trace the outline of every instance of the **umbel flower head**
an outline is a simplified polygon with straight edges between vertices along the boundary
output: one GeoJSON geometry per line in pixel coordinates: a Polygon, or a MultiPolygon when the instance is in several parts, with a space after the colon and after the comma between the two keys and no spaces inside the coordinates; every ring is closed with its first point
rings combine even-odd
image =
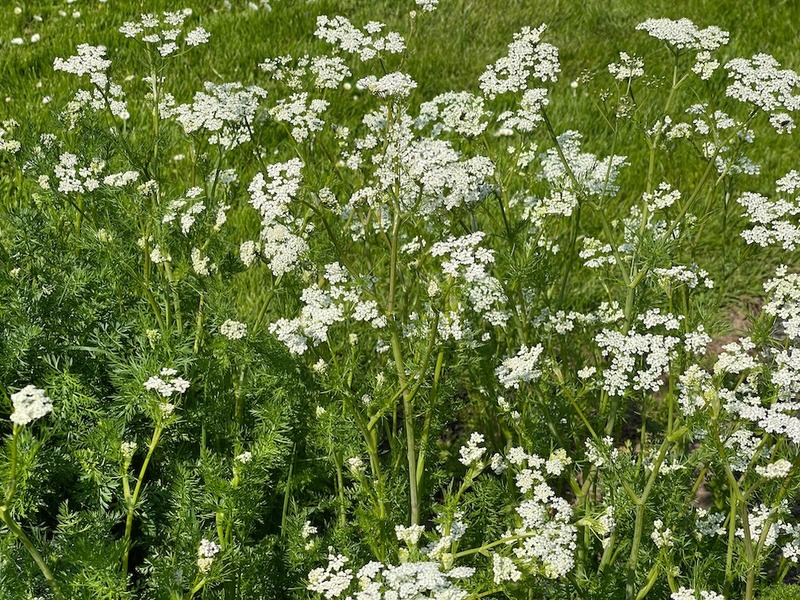
{"type": "Polygon", "coordinates": [[[11,415],[11,421],[17,425],[25,425],[47,414],[52,411],[52,402],[50,398],[46,396],[44,390],[39,389],[32,385],[28,385],[16,393],[11,395],[14,411],[11,415]]]}

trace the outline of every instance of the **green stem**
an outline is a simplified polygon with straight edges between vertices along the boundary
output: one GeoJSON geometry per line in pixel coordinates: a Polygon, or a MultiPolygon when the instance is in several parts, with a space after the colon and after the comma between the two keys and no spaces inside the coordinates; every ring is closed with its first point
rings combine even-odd
{"type": "Polygon", "coordinates": [[[0,518],[9,530],[22,544],[31,556],[53,592],[54,597],[58,600],[64,598],[61,594],[60,589],[55,579],[52,571],[46,563],[42,556],[22,529],[14,520],[8,511],[8,507],[4,506],[0,506],[0,518]]]}
{"type": "Polygon", "coordinates": [[[163,425],[156,425],[143,463],[132,496],[126,497],[127,505],[127,512],[124,539],[124,549],[121,572],[123,577],[127,579],[128,571],[129,555],[131,544],[131,535],[135,511],[141,492],[147,468],[163,431],[163,425]]]}

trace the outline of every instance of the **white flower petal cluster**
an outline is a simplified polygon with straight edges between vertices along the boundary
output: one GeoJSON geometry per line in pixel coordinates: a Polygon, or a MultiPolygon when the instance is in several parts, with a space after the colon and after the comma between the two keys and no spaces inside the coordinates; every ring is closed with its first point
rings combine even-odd
{"type": "Polygon", "coordinates": [[[669,268],[655,268],[651,271],[662,287],[677,287],[683,285],[690,289],[696,289],[701,283],[706,288],[710,289],[714,287],[714,281],[709,277],[709,273],[695,264],[687,266],[685,265],[674,265],[669,268]]]}
{"type": "Polygon", "coordinates": [[[366,322],[376,329],[387,327],[388,321],[385,315],[380,314],[377,304],[374,300],[362,298],[364,292],[361,287],[349,281],[346,270],[335,262],[326,266],[325,278],[330,286],[326,290],[316,284],[305,289],[301,295],[302,308],[299,316],[293,319],[282,318],[271,324],[268,330],[274,335],[294,354],[303,354],[308,348],[309,343],[314,346],[327,342],[330,327],[347,319],[366,322]]]}
{"type": "Polygon", "coordinates": [[[82,108],[87,107],[95,111],[109,109],[113,115],[123,120],[130,118],[123,89],[117,84],[112,82],[107,74],[112,62],[106,58],[106,48],[102,46],[94,46],[87,44],[80,44],[77,48],[77,54],[65,59],[57,57],[54,61],[54,70],[61,71],[82,77],[87,74],[93,86],[92,91],[78,90],[73,99],[66,107],[64,113],[72,128],[82,108]]]}
{"type": "Polygon", "coordinates": [[[514,39],[508,47],[507,55],[497,60],[493,65],[489,65],[480,77],[480,88],[488,98],[493,98],[502,93],[525,91],[528,87],[529,80],[534,79],[544,82],[549,81],[555,82],[560,71],[558,59],[558,49],[552,44],[541,42],[541,37],[547,26],[542,25],[537,28],[526,27],[514,34],[514,39]]]}
{"type": "Polygon", "coordinates": [[[506,359],[495,370],[496,375],[501,385],[506,388],[519,388],[520,383],[533,381],[539,378],[542,372],[539,363],[539,359],[543,351],[543,346],[540,344],[530,347],[523,345],[515,356],[506,359]]]}
{"type": "Polygon", "coordinates": [[[589,268],[601,268],[605,266],[612,266],[616,264],[616,259],[613,253],[612,245],[608,244],[604,244],[599,240],[590,236],[583,237],[583,248],[579,253],[579,257],[584,261],[584,265],[589,268]]]}
{"type": "Polygon", "coordinates": [[[193,248],[191,252],[191,257],[192,267],[196,274],[202,276],[207,276],[216,270],[216,265],[212,264],[210,257],[204,256],[201,249],[197,248],[193,248]]]}
{"type": "Polygon", "coordinates": [[[679,190],[673,190],[670,184],[663,182],[651,193],[644,193],[642,197],[647,206],[649,211],[653,212],[666,209],[670,207],[681,198],[681,194],[679,190]]]}
{"type": "MultiPolygon", "coordinates": [[[[677,357],[678,348],[682,341],[680,335],[661,334],[649,332],[641,333],[632,328],[627,333],[606,329],[597,334],[595,338],[603,356],[610,359],[610,364],[603,372],[603,387],[611,396],[622,396],[628,391],[646,391],[657,392],[663,384],[662,376],[669,372],[671,364],[677,357]]],[[[662,314],[655,308],[637,319],[647,328],[662,327],[668,331],[678,329],[680,320],[669,314],[662,314]]]]}
{"type": "Polygon", "coordinates": [[[549,105],[548,91],[544,88],[532,88],[524,91],[517,110],[513,111],[506,111],[500,114],[497,119],[500,124],[502,129],[525,133],[530,133],[544,120],[543,109],[549,105]]]}
{"type": "Polygon", "coordinates": [[[719,62],[712,58],[711,53],[729,42],[729,33],[715,26],[710,26],[704,29],[700,29],[691,21],[685,18],[674,20],[662,18],[660,19],[649,19],[637,25],[635,29],[646,31],[650,36],[663,41],[678,51],[686,49],[697,51],[695,55],[695,63],[692,69],[702,80],[708,80],[719,66],[719,62]]]}
{"type": "Polygon", "coordinates": [[[522,576],[521,572],[517,567],[514,561],[510,558],[504,557],[496,553],[492,553],[492,567],[495,584],[499,584],[505,581],[510,581],[514,582],[519,581],[522,576]]]}
{"type": "Polygon", "coordinates": [[[229,319],[222,323],[219,329],[220,334],[231,340],[236,340],[243,339],[247,334],[247,324],[229,319]]]}
{"type": "MultiPolygon", "coordinates": [[[[435,257],[443,257],[442,272],[458,281],[468,300],[470,309],[495,326],[504,326],[510,317],[510,313],[505,307],[507,303],[507,297],[500,282],[486,270],[494,263],[494,251],[480,247],[480,243],[486,235],[482,232],[476,232],[459,238],[451,236],[446,241],[433,244],[429,253],[435,257]]],[[[449,320],[459,320],[455,314],[449,320]]],[[[441,318],[440,326],[444,324],[441,318]]],[[[436,292],[438,287],[431,290],[436,292]]]]}
{"type": "Polygon", "coordinates": [[[207,573],[210,571],[214,558],[219,552],[221,550],[221,546],[205,538],[201,540],[198,550],[198,556],[197,565],[199,570],[203,573],[207,573]]]}
{"type": "Polygon", "coordinates": [[[416,127],[421,129],[432,123],[430,137],[438,137],[442,132],[454,133],[460,136],[471,138],[479,136],[486,130],[489,113],[485,107],[484,99],[465,91],[461,92],[450,91],[439,95],[420,105],[419,114],[415,121],[416,127]]]}
{"type": "Polygon", "coordinates": [[[800,206],[797,195],[800,190],[800,172],[793,170],[776,181],[776,192],[781,195],[773,199],[754,192],[747,192],[737,199],[738,203],[744,207],[746,217],[754,226],[743,231],[741,235],[748,244],[754,244],[764,247],[779,243],[783,249],[789,251],[793,250],[800,245],[800,228],[796,223],[795,217],[800,213],[800,206]]]}
{"type": "Polygon", "coordinates": [[[269,114],[277,123],[285,123],[295,141],[301,142],[307,139],[311,134],[322,130],[325,121],[319,117],[329,107],[329,102],[322,99],[309,99],[306,92],[292,94],[289,98],[279,100],[277,104],[269,110],[269,114]]]}
{"type": "Polygon", "coordinates": [[[357,86],[361,89],[365,89],[377,97],[383,99],[391,97],[400,99],[408,97],[413,90],[417,87],[417,84],[410,75],[400,72],[393,72],[378,78],[372,75],[362,78],[357,81],[357,86]]]}
{"type": "Polygon", "coordinates": [[[343,569],[348,560],[346,556],[329,554],[327,567],[314,569],[309,573],[307,590],[321,594],[327,600],[341,597],[346,592],[352,592],[346,597],[361,600],[375,600],[407,598],[417,600],[433,599],[438,600],[465,600],[470,594],[457,586],[452,580],[471,578],[475,570],[468,567],[457,567],[444,572],[439,562],[429,561],[407,562],[397,565],[385,564],[373,561],[363,566],[354,577],[352,569],[343,569]],[[350,588],[353,584],[357,584],[354,589],[350,588]]]}
{"type": "Polygon", "coordinates": [[[674,541],[672,538],[672,532],[670,528],[664,528],[663,520],[656,519],[653,524],[654,528],[650,536],[656,547],[660,549],[674,546],[674,541]]]}
{"type": "Polygon", "coordinates": [[[202,26],[185,33],[181,28],[186,18],[192,14],[191,8],[175,12],[164,12],[161,17],[151,14],[142,14],[139,21],[133,21],[125,22],[118,30],[128,38],[136,39],[145,44],[154,45],[161,56],[165,57],[175,54],[179,49],[179,42],[182,36],[183,43],[189,47],[197,46],[208,42],[211,36],[202,26]]]}
{"type": "MultiPolygon", "coordinates": [[[[614,195],[617,191],[616,181],[621,167],[627,165],[627,157],[614,155],[600,159],[596,155],[581,151],[581,140],[583,136],[579,132],[570,130],[558,136],[557,140],[561,150],[560,154],[556,148],[549,148],[541,158],[542,172],[540,176],[556,190],[565,192],[580,193],[595,197],[614,195]],[[566,169],[560,155],[563,153],[572,175],[566,169]]],[[[568,217],[570,213],[561,213],[568,217]]]]}
{"type": "MultiPolygon", "coordinates": [[[[401,209],[427,215],[439,210],[452,210],[457,207],[476,203],[486,197],[491,189],[486,180],[494,173],[494,163],[483,155],[463,159],[461,152],[454,149],[452,142],[425,137],[418,140],[413,130],[414,120],[399,106],[392,126],[388,127],[388,109],[384,106],[379,110],[368,114],[362,119],[368,134],[354,141],[355,151],[344,153],[345,164],[349,168],[372,174],[368,178],[369,185],[355,191],[345,208],[347,215],[367,204],[380,215],[388,215],[389,208],[385,193],[397,196],[401,209]]],[[[382,232],[391,225],[388,218],[375,223],[372,227],[382,232]]],[[[363,237],[364,231],[358,233],[363,237]]]]}
{"type": "Polygon", "coordinates": [[[644,75],[644,62],[642,58],[635,55],[630,55],[625,52],[619,52],[620,63],[610,63],[608,66],[608,71],[617,80],[625,81],[640,77],[644,75]]]}
{"type": "Polygon", "coordinates": [[[395,525],[395,531],[398,541],[404,542],[408,547],[415,546],[424,532],[425,528],[423,525],[411,525],[407,527],[400,525],[395,525]]]}
{"type": "Polygon", "coordinates": [[[459,461],[465,466],[470,467],[477,464],[486,452],[486,448],[480,445],[486,440],[483,435],[473,431],[466,445],[462,446],[459,452],[460,456],[459,461]]]}
{"type": "Polygon", "coordinates": [[[42,417],[51,412],[53,407],[51,398],[47,397],[45,391],[32,385],[28,385],[17,392],[11,395],[12,404],[14,409],[10,417],[11,421],[18,426],[22,426],[42,417]]]}
{"type": "MultiPolygon", "coordinates": [[[[800,403],[795,400],[777,400],[766,406],[761,396],[751,385],[740,384],[736,390],[720,389],[719,394],[724,400],[724,407],[727,412],[740,417],[755,424],[765,432],[785,437],[794,444],[800,444],[800,419],[796,416],[800,407],[800,403]]],[[[760,436],[746,430],[738,430],[745,431],[747,435],[741,439],[746,443],[745,456],[737,467],[740,471],[751,459],[760,440],[760,436]]]]}
{"type": "Polygon", "coordinates": [[[358,29],[346,18],[342,16],[329,17],[324,15],[317,16],[315,36],[337,47],[344,52],[357,55],[363,61],[367,61],[383,53],[397,54],[405,51],[405,41],[402,36],[395,32],[389,32],[382,36],[377,36],[386,26],[382,23],[370,22],[362,29],[358,29]]]}
{"type": "Polygon", "coordinates": [[[702,51],[713,51],[728,43],[729,39],[729,33],[715,26],[711,26],[700,30],[691,20],[684,18],[677,20],[673,20],[666,18],[651,18],[637,25],[635,30],[644,30],[652,37],[663,41],[677,49],[688,49],[702,51]]]}
{"type": "Polygon", "coordinates": [[[756,466],[755,471],[764,478],[771,479],[782,479],[786,477],[791,470],[792,464],[790,461],[784,459],[780,459],[765,466],[756,466]]]}
{"type": "Polygon", "coordinates": [[[204,85],[205,92],[196,92],[192,103],[172,107],[166,102],[160,108],[164,118],[174,118],[183,128],[188,135],[203,130],[210,134],[208,138],[209,143],[221,146],[226,149],[230,149],[250,140],[251,136],[250,128],[253,122],[261,99],[266,98],[267,92],[256,85],[246,86],[238,82],[216,84],[207,81],[204,85]]]}
{"type": "Polygon", "coordinates": [[[692,416],[699,410],[703,410],[714,396],[715,390],[712,379],[712,375],[698,365],[690,365],[679,377],[678,382],[679,396],[678,400],[682,413],[686,416],[692,416]]]}
{"type": "Polygon", "coordinates": [[[177,373],[176,369],[167,368],[163,368],[160,372],[159,376],[151,376],[144,384],[144,389],[155,391],[162,397],[167,398],[177,395],[183,394],[190,387],[190,383],[181,377],[176,377],[177,373]]]}
{"type": "Polygon", "coordinates": [[[782,265],[776,269],[776,277],[771,279],[764,284],[764,288],[769,296],[769,300],[763,307],[764,312],[777,318],[781,325],[786,336],[791,339],[800,338],[800,274],[794,273],[788,273],[788,266],[782,265]]]}
{"type": "Polygon", "coordinates": [[[707,591],[696,591],[692,588],[688,588],[681,586],[678,590],[670,595],[670,600],[725,600],[723,595],[715,592],[707,591]]]}
{"type": "MultiPolygon", "coordinates": [[[[532,498],[523,500],[516,510],[522,525],[513,531],[513,535],[526,536],[515,543],[512,552],[520,563],[539,572],[542,576],[553,579],[566,576],[573,569],[576,544],[577,528],[571,522],[573,511],[569,503],[564,499],[557,496],[550,486],[543,482],[533,487],[532,498]]],[[[538,475],[543,481],[543,475],[538,475]]]]}
{"type": "Polygon", "coordinates": [[[725,65],[729,78],[733,79],[726,91],[726,95],[772,115],[775,119],[769,121],[780,134],[790,126],[794,127],[790,116],[780,116],[786,112],[792,112],[800,109],[800,75],[789,69],[780,69],[780,63],[769,54],[759,53],[749,59],[735,58],[725,65]],[[788,124],[783,124],[784,119],[788,119],[788,124]]]}
{"type": "Polygon", "coordinates": [[[140,175],[138,171],[126,171],[124,172],[114,173],[106,176],[103,181],[104,184],[110,187],[124,187],[134,183],[139,180],[140,175]]]}
{"type": "Polygon", "coordinates": [[[99,177],[105,167],[105,161],[95,158],[87,165],[75,154],[65,152],[60,155],[58,163],[54,167],[53,175],[58,182],[57,190],[62,193],[75,193],[82,194],[96,190],[101,186],[99,177]]]}
{"type": "Polygon", "coordinates": [[[439,0],[416,0],[416,4],[421,7],[424,12],[433,12],[437,8],[439,0]]]}
{"type": "Polygon", "coordinates": [[[19,123],[12,119],[7,119],[2,122],[2,126],[0,126],[0,152],[6,152],[14,154],[20,150],[22,146],[19,141],[10,137],[10,136],[14,134],[14,130],[19,127],[19,123]]]}

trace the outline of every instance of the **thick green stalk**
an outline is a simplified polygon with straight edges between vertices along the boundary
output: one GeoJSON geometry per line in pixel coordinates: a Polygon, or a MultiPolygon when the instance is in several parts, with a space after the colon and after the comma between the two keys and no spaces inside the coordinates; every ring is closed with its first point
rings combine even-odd
{"type": "Polygon", "coordinates": [[[156,425],[143,463],[132,495],[126,497],[127,505],[127,512],[124,539],[124,549],[121,572],[123,577],[127,578],[128,572],[129,555],[131,544],[131,534],[136,506],[139,500],[147,468],[163,431],[163,426],[156,425]]]}
{"type": "Polygon", "coordinates": [[[654,486],[669,445],[670,439],[666,438],[662,444],[657,457],[653,464],[651,473],[643,491],[636,503],[636,515],[635,519],[634,532],[629,559],[627,567],[626,598],[629,600],[635,600],[635,591],[634,587],[636,570],[638,563],[639,551],[643,532],[646,502],[654,486]]]}

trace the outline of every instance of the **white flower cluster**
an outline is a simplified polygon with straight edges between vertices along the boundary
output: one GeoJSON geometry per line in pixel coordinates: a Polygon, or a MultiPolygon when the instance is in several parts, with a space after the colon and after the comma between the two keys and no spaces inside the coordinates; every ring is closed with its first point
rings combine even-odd
{"type": "MultiPolygon", "coordinates": [[[[261,237],[263,242],[260,251],[273,273],[277,277],[294,270],[298,265],[300,259],[308,250],[308,244],[303,238],[292,232],[291,228],[300,226],[301,221],[293,217],[290,211],[290,206],[297,196],[302,178],[303,162],[299,159],[292,159],[284,163],[271,164],[267,168],[268,181],[262,173],[257,173],[248,188],[250,195],[250,203],[262,217],[261,237]]],[[[252,263],[257,255],[255,244],[242,247],[242,259],[245,264],[252,263]]]]}
{"type": "Polygon", "coordinates": [[[755,471],[764,478],[771,479],[783,479],[788,475],[791,469],[792,465],[788,460],[780,459],[765,466],[756,466],[755,471]]]}
{"type": "Polygon", "coordinates": [[[76,193],[81,194],[93,191],[100,187],[99,176],[105,167],[105,163],[99,159],[93,159],[88,166],[81,166],[77,155],[65,152],[60,155],[58,164],[54,165],[54,176],[58,181],[58,191],[62,193],[76,193]]]}
{"type": "Polygon", "coordinates": [[[123,457],[123,459],[129,463],[134,455],[139,445],[135,442],[123,442],[120,447],[120,451],[123,457]]]}
{"type": "Polygon", "coordinates": [[[303,85],[303,80],[309,73],[314,76],[314,87],[322,89],[336,89],[346,78],[351,76],[351,72],[341,57],[323,55],[312,57],[305,55],[295,60],[292,56],[286,55],[266,59],[258,66],[270,75],[272,80],[281,82],[291,89],[300,89],[303,85]]]}
{"type": "Polygon", "coordinates": [[[290,130],[292,138],[299,143],[306,140],[311,134],[322,130],[325,122],[319,116],[329,107],[329,102],[322,99],[313,99],[309,101],[307,92],[293,94],[288,98],[279,100],[277,104],[269,110],[269,114],[277,123],[285,123],[290,130]]]}
{"type": "Polygon", "coordinates": [[[47,397],[45,391],[32,385],[28,385],[10,396],[14,410],[9,418],[15,425],[22,426],[42,417],[51,412],[53,407],[51,399],[47,397]]]}
{"type": "Polygon", "coordinates": [[[716,537],[724,535],[726,531],[724,524],[727,516],[722,512],[710,512],[702,508],[696,508],[697,517],[695,521],[695,534],[698,539],[705,537],[716,537]]]}
{"type": "MultiPolygon", "coordinates": [[[[152,14],[142,14],[139,21],[131,22],[126,22],[120,27],[119,31],[128,38],[133,38],[150,45],[155,45],[158,52],[163,58],[175,54],[179,49],[179,38],[183,32],[181,28],[186,18],[192,14],[192,10],[187,8],[177,12],[164,12],[161,18],[152,14]]],[[[198,27],[183,35],[183,41],[186,46],[192,47],[207,43],[211,36],[203,27],[198,27]]]]}
{"type": "Polygon", "coordinates": [[[515,356],[506,359],[496,368],[495,372],[501,385],[506,388],[519,388],[520,383],[533,381],[539,378],[542,373],[539,363],[539,359],[543,351],[543,346],[539,344],[529,348],[527,345],[523,345],[515,356]]]}
{"type": "MultiPolygon", "coordinates": [[[[579,132],[570,130],[558,136],[557,141],[569,167],[571,174],[566,169],[557,148],[549,148],[541,159],[542,172],[540,176],[556,190],[564,194],[562,201],[574,204],[577,202],[569,194],[583,193],[592,196],[614,195],[617,190],[615,183],[621,167],[627,165],[626,157],[614,155],[600,159],[594,154],[581,152],[581,142],[582,136],[579,132]]],[[[570,216],[572,205],[569,210],[560,212],[565,216],[570,216]]]]}
{"type": "Polygon", "coordinates": [[[681,198],[681,194],[679,190],[673,190],[670,184],[663,182],[651,193],[644,193],[642,197],[650,212],[654,212],[659,209],[662,210],[670,207],[681,198]]]}
{"type": "Polygon", "coordinates": [[[625,52],[619,52],[620,63],[610,63],[608,66],[608,71],[617,80],[625,81],[640,77],[644,75],[644,62],[642,58],[632,54],[632,56],[625,52]]]}
{"type": "MultiPolygon", "coordinates": [[[[794,444],[800,443],[800,418],[796,417],[800,404],[794,398],[787,400],[776,399],[770,405],[765,405],[761,395],[750,381],[746,381],[733,390],[723,389],[719,390],[720,397],[724,399],[725,410],[731,414],[736,415],[747,421],[754,423],[766,432],[785,437],[794,444]]],[[[744,429],[742,442],[748,446],[747,453],[751,459],[760,437],[744,429]]]]}
{"type": "Polygon", "coordinates": [[[715,592],[707,591],[696,591],[692,588],[688,588],[681,586],[678,590],[670,595],[670,600],[725,600],[723,595],[715,592]]]}
{"type": "Polygon", "coordinates": [[[57,57],[54,61],[54,70],[61,71],[79,76],[88,75],[90,81],[94,87],[92,91],[79,90],[73,99],[67,106],[65,114],[73,124],[77,114],[82,107],[88,107],[96,111],[108,108],[112,114],[126,121],[130,116],[126,104],[124,90],[117,84],[112,82],[107,74],[112,62],[106,58],[106,48],[102,46],[94,46],[87,44],[80,44],[77,48],[77,54],[65,59],[57,57]]]}
{"type": "Polygon", "coordinates": [[[719,65],[719,62],[711,57],[712,52],[727,44],[729,40],[729,33],[715,26],[710,26],[704,29],[700,29],[691,21],[685,18],[674,20],[662,18],[660,19],[649,19],[637,25],[635,29],[646,31],[650,36],[663,41],[677,50],[689,49],[697,51],[695,58],[695,64],[692,69],[697,74],[704,80],[708,80],[719,65]]]}
{"type": "Polygon", "coordinates": [[[486,119],[489,114],[485,107],[484,100],[481,96],[477,96],[465,91],[461,92],[450,91],[439,95],[420,105],[419,114],[415,121],[417,127],[422,128],[433,122],[431,137],[437,137],[443,132],[452,132],[460,136],[471,138],[479,136],[486,130],[487,124],[486,119]]]}
{"type": "Polygon", "coordinates": [[[603,437],[600,444],[591,439],[587,438],[585,442],[587,460],[593,465],[599,468],[607,465],[612,466],[616,465],[619,458],[619,450],[613,446],[614,440],[612,437],[603,437]]]}
{"type": "Polygon", "coordinates": [[[533,131],[539,123],[543,122],[544,118],[543,113],[544,108],[549,104],[549,99],[547,96],[547,90],[543,88],[532,88],[524,91],[519,103],[519,108],[514,111],[506,111],[500,114],[497,118],[503,130],[529,133],[533,131]]]}
{"type": "Polygon", "coordinates": [[[521,572],[517,567],[514,561],[510,558],[505,557],[496,553],[492,553],[492,567],[495,583],[499,584],[505,581],[510,581],[514,582],[519,581],[522,576],[521,572]]]}
{"type": "Polygon", "coordinates": [[[397,54],[405,51],[405,42],[402,36],[395,32],[388,32],[385,36],[377,36],[384,29],[385,25],[377,22],[370,22],[361,30],[357,28],[346,18],[342,16],[337,16],[330,18],[324,15],[317,16],[315,36],[337,47],[344,52],[358,55],[362,61],[367,61],[383,53],[397,54]]]}
{"type": "Polygon", "coordinates": [[[687,49],[709,51],[713,51],[728,43],[729,39],[729,33],[715,26],[711,26],[700,30],[691,20],[684,18],[677,20],[673,20],[665,18],[656,19],[652,18],[645,21],[636,26],[636,30],[644,30],[651,36],[679,49],[687,49]]]}
{"type": "Polygon", "coordinates": [[[195,200],[203,194],[203,189],[200,187],[193,187],[186,191],[185,198],[179,198],[170,202],[167,206],[164,216],[162,218],[162,223],[169,224],[179,220],[182,235],[187,235],[195,223],[198,215],[202,213],[206,210],[206,205],[200,200],[195,200]]]}
{"type": "Polygon", "coordinates": [[[433,12],[437,7],[439,0],[416,0],[416,4],[421,7],[423,11],[428,12],[433,12]]]}
{"type": "MultiPolygon", "coordinates": [[[[673,335],[664,335],[653,333],[640,333],[632,329],[626,334],[616,331],[605,329],[596,335],[595,339],[604,357],[610,357],[611,363],[603,372],[603,387],[611,396],[623,396],[628,390],[657,392],[663,383],[662,376],[668,372],[672,362],[677,356],[677,349],[681,341],[680,337],[673,335]]],[[[677,328],[677,320],[671,315],[661,315],[655,311],[651,311],[644,315],[640,315],[640,319],[646,327],[663,326],[668,330],[677,328]]]]}
{"type": "Polygon", "coordinates": [[[236,340],[243,339],[247,334],[247,324],[229,319],[222,323],[219,329],[220,334],[231,340],[236,340]]]}
{"type": "Polygon", "coordinates": [[[529,569],[534,569],[543,576],[552,579],[565,576],[573,569],[577,530],[571,522],[573,511],[568,501],[557,496],[550,486],[544,483],[544,477],[540,472],[537,477],[542,482],[531,489],[531,498],[522,501],[516,509],[517,514],[521,521],[521,525],[513,531],[511,535],[523,536],[515,545],[512,551],[518,560],[529,569]]]}
{"type": "Polygon", "coordinates": [[[689,266],[683,265],[674,265],[669,268],[655,268],[651,271],[657,279],[660,285],[665,288],[683,285],[690,289],[695,289],[702,283],[704,287],[710,289],[714,287],[714,281],[709,277],[709,273],[705,270],[693,264],[689,266]]]}
{"type": "Polygon", "coordinates": [[[678,401],[682,412],[685,416],[692,416],[699,410],[704,409],[715,394],[715,389],[713,385],[711,374],[698,365],[690,365],[679,377],[678,383],[679,395],[678,401]]]}
{"type": "Polygon", "coordinates": [[[780,69],[780,63],[770,55],[761,53],[754,55],[751,59],[735,58],[725,65],[729,78],[733,79],[726,91],[727,96],[751,105],[763,111],[771,114],[770,124],[780,133],[794,129],[794,121],[784,111],[792,112],[800,108],[800,75],[789,69],[780,69]]]}
{"type": "Polygon", "coordinates": [[[199,570],[203,573],[208,573],[210,570],[213,563],[214,557],[218,554],[221,549],[220,545],[205,538],[201,540],[198,550],[198,556],[197,565],[199,570]]]}
{"type": "Polygon", "coordinates": [[[327,600],[338,598],[350,589],[353,593],[346,597],[361,600],[378,600],[394,598],[406,598],[418,600],[465,600],[470,594],[457,586],[452,580],[457,579],[469,579],[474,573],[475,569],[467,567],[456,567],[444,572],[439,562],[427,561],[407,562],[397,565],[385,564],[373,561],[362,567],[354,577],[352,570],[343,568],[348,560],[346,556],[329,554],[327,567],[314,569],[309,573],[307,590],[321,594],[327,600]],[[357,590],[351,590],[352,583],[357,583],[357,590]]]}
{"type": "Polygon", "coordinates": [[[601,268],[604,266],[612,266],[616,264],[616,259],[613,254],[613,250],[610,244],[604,244],[599,240],[590,236],[583,237],[583,248],[579,253],[579,257],[584,261],[584,265],[589,268],[601,268]]]}
{"type": "MultiPolygon", "coordinates": [[[[778,243],[787,251],[794,250],[800,243],[800,229],[792,218],[800,213],[800,208],[796,198],[788,199],[781,197],[770,199],[758,193],[746,192],[736,201],[745,208],[745,216],[755,226],[742,232],[742,236],[748,244],[756,244],[763,247],[778,243]]],[[[795,195],[800,189],[800,172],[793,170],[776,181],[776,191],[780,194],[795,195]]]]}
{"type": "MultiPolygon", "coordinates": [[[[365,136],[354,141],[355,152],[344,152],[345,163],[349,168],[365,171],[368,164],[375,165],[371,185],[356,191],[349,200],[347,211],[354,211],[366,204],[382,215],[387,214],[389,209],[385,192],[397,196],[401,208],[427,215],[441,209],[452,210],[457,207],[478,202],[488,194],[490,189],[485,180],[495,172],[493,162],[483,156],[475,156],[462,160],[462,154],[448,141],[428,138],[416,139],[413,129],[414,120],[399,106],[392,127],[388,126],[388,109],[385,105],[379,110],[364,116],[363,122],[368,131],[365,136]],[[369,160],[364,160],[363,152],[373,152],[369,160]]],[[[385,219],[372,225],[377,231],[385,230],[390,223],[385,219]]]]}
{"type": "Polygon", "coordinates": [[[140,174],[136,171],[124,171],[126,172],[113,173],[106,176],[103,180],[104,185],[111,187],[124,187],[132,184],[139,180],[140,174]]]}
{"type": "Polygon", "coordinates": [[[800,274],[794,273],[788,273],[788,266],[782,265],[776,269],[776,277],[766,282],[763,287],[769,296],[769,300],[763,307],[764,312],[777,318],[780,322],[786,336],[791,339],[800,338],[800,274]]]}
{"type": "Polygon", "coordinates": [[[205,92],[196,92],[192,103],[175,106],[172,97],[166,97],[160,108],[163,118],[174,118],[183,128],[186,133],[190,134],[203,130],[210,133],[208,139],[209,143],[219,145],[226,149],[230,149],[251,140],[251,128],[260,99],[266,98],[267,92],[256,85],[246,86],[238,82],[215,84],[207,81],[204,85],[205,92]]]}
{"type": "Polygon", "coordinates": [[[460,449],[460,457],[459,461],[465,466],[470,467],[474,465],[478,465],[481,459],[486,452],[486,448],[481,446],[485,439],[483,435],[474,431],[470,437],[467,444],[460,449]]]}
{"type": "Polygon", "coordinates": [[[301,296],[302,307],[299,317],[292,319],[283,318],[270,325],[269,331],[288,347],[293,354],[302,354],[307,350],[309,342],[314,346],[327,342],[329,328],[336,323],[341,322],[348,318],[358,321],[369,323],[373,328],[380,329],[386,327],[388,322],[385,316],[379,313],[377,303],[373,300],[362,300],[362,289],[355,285],[351,285],[346,270],[337,263],[327,264],[325,278],[330,285],[326,291],[316,284],[305,289],[301,296]]]}
{"type": "Polygon", "coordinates": [[[0,152],[8,152],[12,154],[18,152],[21,148],[21,144],[19,141],[9,137],[14,134],[14,130],[19,126],[18,122],[12,119],[7,119],[2,122],[2,126],[0,126],[0,152]]]}
{"type": "Polygon", "coordinates": [[[144,384],[144,389],[155,391],[164,398],[168,398],[174,395],[182,394],[190,387],[190,383],[181,377],[176,377],[177,373],[176,369],[167,368],[163,368],[160,372],[159,376],[151,376],[144,384]]]}
{"type": "MultiPolygon", "coordinates": [[[[476,232],[458,238],[451,236],[446,241],[434,243],[430,251],[431,256],[445,258],[442,262],[442,272],[458,281],[465,291],[471,309],[477,314],[482,316],[493,325],[503,327],[510,317],[509,310],[501,308],[507,304],[507,298],[499,281],[487,272],[487,268],[494,263],[494,251],[478,246],[485,236],[484,232],[476,232]]],[[[438,286],[429,290],[438,294],[438,286]]]]}
{"type": "Polygon", "coordinates": [[[367,76],[358,80],[356,85],[361,89],[365,89],[377,97],[383,99],[391,97],[400,99],[408,97],[413,90],[417,87],[417,84],[410,75],[400,72],[393,72],[378,78],[373,75],[367,76]]]}
{"type": "Polygon", "coordinates": [[[398,541],[404,542],[409,547],[416,545],[425,529],[424,525],[411,525],[407,527],[400,525],[395,525],[395,531],[398,541]]]}
{"type": "Polygon", "coordinates": [[[547,333],[554,332],[561,336],[574,331],[577,327],[583,327],[588,328],[592,326],[601,325],[609,326],[618,323],[624,319],[624,312],[617,301],[611,302],[602,302],[595,311],[584,313],[573,311],[568,312],[560,310],[553,313],[549,309],[545,309],[531,321],[533,325],[547,333]]]}
{"type": "Polygon", "coordinates": [[[508,47],[508,54],[487,67],[480,77],[480,87],[486,96],[493,98],[500,94],[527,90],[529,79],[536,79],[543,82],[556,81],[560,70],[558,59],[558,49],[551,44],[541,42],[541,37],[546,28],[545,24],[537,28],[526,27],[514,34],[514,40],[508,47]]]}
{"type": "Polygon", "coordinates": [[[662,520],[656,519],[653,524],[654,529],[651,533],[651,538],[656,547],[660,549],[667,547],[674,547],[674,542],[672,538],[672,532],[670,528],[665,528],[662,520]]]}

